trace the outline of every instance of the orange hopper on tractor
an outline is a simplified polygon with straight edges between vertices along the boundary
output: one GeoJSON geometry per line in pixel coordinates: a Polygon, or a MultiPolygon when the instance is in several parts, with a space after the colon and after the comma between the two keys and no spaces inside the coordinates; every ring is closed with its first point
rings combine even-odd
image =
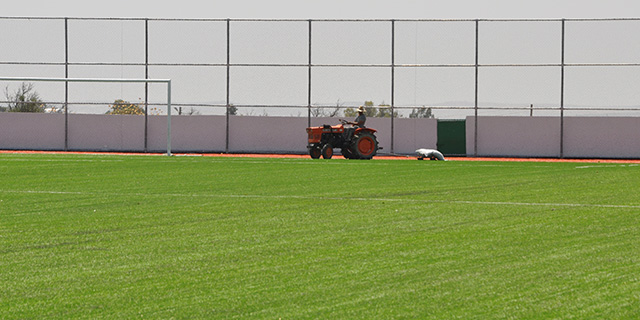
{"type": "Polygon", "coordinates": [[[334,126],[326,125],[315,127],[309,127],[306,129],[308,134],[308,148],[311,158],[316,159],[320,158],[321,156],[325,159],[329,159],[333,156],[334,148],[339,148],[343,156],[348,159],[370,159],[377,154],[377,150],[382,149],[378,144],[375,134],[377,131],[375,129],[359,127],[345,127],[346,121],[340,120],[342,123],[334,126]]]}

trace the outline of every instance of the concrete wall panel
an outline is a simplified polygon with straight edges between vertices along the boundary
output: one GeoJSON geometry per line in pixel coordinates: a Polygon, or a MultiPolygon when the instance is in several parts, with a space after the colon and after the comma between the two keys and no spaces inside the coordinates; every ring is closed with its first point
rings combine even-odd
{"type": "Polygon", "coordinates": [[[605,158],[640,158],[640,118],[636,117],[565,117],[564,150],[564,156],[571,158],[582,158],[586,157],[605,158]]]}
{"type": "Polygon", "coordinates": [[[69,150],[114,151],[135,151],[144,150],[144,117],[136,115],[74,114],[70,114],[68,119],[69,129],[69,150]]]}
{"type": "MultiPolygon", "coordinates": [[[[528,157],[560,157],[560,119],[556,117],[489,117],[478,117],[478,144],[477,148],[478,156],[505,156],[528,157]]],[[[474,133],[475,121],[474,117],[467,117],[466,124],[466,131],[467,155],[474,155],[474,133]]]]}
{"type": "Polygon", "coordinates": [[[31,150],[60,150],[64,149],[65,143],[64,114],[24,113],[2,112],[0,115],[0,149],[31,150]]]}

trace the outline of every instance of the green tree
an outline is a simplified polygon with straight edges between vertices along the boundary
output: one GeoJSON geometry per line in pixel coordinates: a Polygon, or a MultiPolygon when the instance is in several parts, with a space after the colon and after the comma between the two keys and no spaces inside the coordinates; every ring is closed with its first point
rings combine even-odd
{"type": "MultiPolygon", "coordinates": [[[[391,117],[391,107],[383,102],[378,107],[374,107],[374,103],[371,101],[367,101],[362,105],[365,109],[365,116],[370,117],[391,117]]],[[[345,117],[357,117],[358,113],[356,108],[346,108],[344,112],[345,117]]],[[[398,112],[392,112],[395,118],[399,117],[398,112]]]]}
{"type": "MultiPolygon", "coordinates": [[[[372,101],[365,101],[363,105],[365,109],[365,116],[370,117],[376,117],[378,112],[376,108],[372,106],[374,105],[372,101]]],[[[357,117],[358,113],[356,108],[350,108],[352,107],[344,109],[344,113],[345,117],[357,117]]]]}
{"type": "Polygon", "coordinates": [[[424,107],[414,108],[409,116],[411,118],[435,118],[435,116],[432,111],[433,110],[429,107],[424,107]]]}
{"type": "MultiPolygon", "coordinates": [[[[379,106],[376,117],[381,117],[390,118],[392,114],[391,110],[392,110],[390,105],[388,105],[383,102],[379,106]]],[[[400,117],[399,116],[398,112],[396,111],[393,112],[393,117],[396,118],[400,117]]]]}
{"type": "Polygon", "coordinates": [[[144,109],[137,104],[132,103],[125,101],[121,99],[116,99],[113,104],[109,106],[109,111],[106,112],[106,114],[115,115],[145,115],[144,109]]]}
{"type": "Polygon", "coordinates": [[[344,112],[343,111],[345,117],[356,117],[357,115],[357,110],[351,107],[349,107],[345,109],[344,112]]]}
{"type": "Polygon", "coordinates": [[[25,112],[44,113],[47,106],[42,100],[37,92],[36,92],[32,83],[22,83],[18,89],[12,93],[9,92],[9,86],[5,87],[6,107],[1,111],[16,112],[25,112]]]}

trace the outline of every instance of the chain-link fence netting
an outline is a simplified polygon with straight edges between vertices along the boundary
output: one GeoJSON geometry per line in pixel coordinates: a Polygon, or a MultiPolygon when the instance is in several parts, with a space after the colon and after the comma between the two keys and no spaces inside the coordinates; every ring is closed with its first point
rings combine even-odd
{"type": "MultiPolygon", "coordinates": [[[[343,117],[362,104],[387,111],[378,113],[382,117],[404,118],[427,115],[415,111],[430,108],[429,115],[444,119],[461,119],[471,115],[540,116],[640,116],[640,92],[636,87],[640,72],[640,19],[566,20],[214,20],[38,18],[6,18],[0,18],[0,41],[5,44],[0,54],[1,77],[129,78],[160,78],[173,80],[173,102],[179,114],[225,115],[228,111],[235,115],[312,117],[330,116],[343,117]]],[[[51,110],[66,104],[70,113],[106,113],[114,101],[121,100],[145,106],[161,113],[165,93],[139,83],[74,83],[67,86],[63,83],[36,83],[34,89],[51,110]]],[[[1,81],[3,107],[20,84],[1,81]]]]}

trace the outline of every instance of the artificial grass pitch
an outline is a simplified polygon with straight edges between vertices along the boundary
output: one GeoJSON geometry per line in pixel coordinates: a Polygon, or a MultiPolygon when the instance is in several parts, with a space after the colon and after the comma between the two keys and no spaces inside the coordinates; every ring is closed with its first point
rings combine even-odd
{"type": "Polygon", "coordinates": [[[318,319],[587,318],[632,319],[640,318],[640,167],[626,164],[503,162],[372,161],[94,155],[2,155],[0,162],[0,318],[121,318],[318,319]]]}

